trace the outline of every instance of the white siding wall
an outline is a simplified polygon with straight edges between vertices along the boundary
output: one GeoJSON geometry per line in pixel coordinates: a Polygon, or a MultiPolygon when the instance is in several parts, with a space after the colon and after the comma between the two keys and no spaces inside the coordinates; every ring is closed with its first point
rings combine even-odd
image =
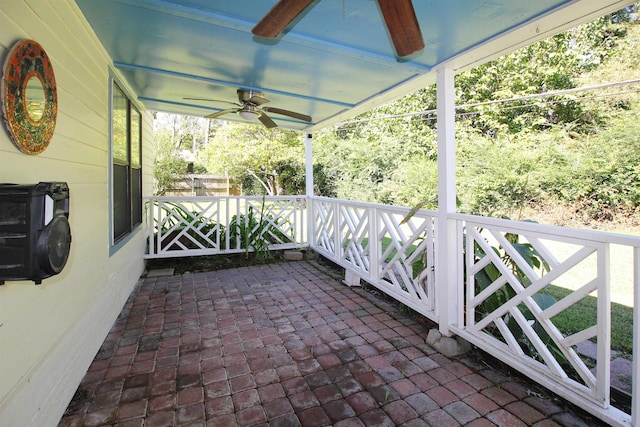
{"type": "MultiPolygon", "coordinates": [[[[4,59],[15,42],[22,39],[35,39],[45,48],[52,62],[58,86],[58,114],[55,134],[47,150],[37,156],[23,155],[12,143],[2,122],[0,133],[0,182],[35,183],[42,181],[66,181],[70,188],[70,223],[73,237],[70,259],[60,275],[45,279],[39,287],[28,281],[6,282],[0,289],[0,426],[56,425],[84,374],[143,270],[144,230],[139,230],[126,246],[109,257],[108,150],[108,96],[110,60],[72,0],[1,0],[0,5],[0,61],[4,59]]],[[[144,195],[151,194],[151,156],[152,116],[143,111],[143,141],[144,195]]]]}

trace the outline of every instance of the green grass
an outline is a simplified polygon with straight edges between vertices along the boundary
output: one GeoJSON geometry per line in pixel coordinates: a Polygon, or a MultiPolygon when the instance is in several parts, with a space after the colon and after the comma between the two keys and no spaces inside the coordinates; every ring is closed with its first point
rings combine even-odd
{"type": "MultiPolygon", "coordinates": [[[[596,324],[597,320],[597,298],[588,296],[552,318],[553,323],[562,333],[569,335],[579,332],[585,328],[596,324]]],[[[630,356],[632,352],[633,326],[633,308],[617,303],[611,303],[611,349],[623,353],[623,355],[630,356]]],[[[559,300],[573,292],[568,289],[552,285],[550,285],[542,292],[550,295],[559,300]]]]}
{"type": "MultiPolygon", "coordinates": [[[[632,350],[633,328],[633,251],[630,247],[618,245],[610,245],[610,279],[611,315],[611,348],[630,358],[632,350]]],[[[572,334],[596,324],[597,308],[596,297],[588,296],[559,314],[552,319],[557,328],[566,335],[572,334]]],[[[555,281],[555,285],[548,286],[543,292],[553,296],[558,300],[571,293],[581,285],[594,278],[596,274],[596,264],[593,259],[578,268],[575,268],[555,281]]],[[[548,243],[554,254],[560,254],[560,259],[565,257],[572,251],[564,248],[561,243],[548,243]]]]}

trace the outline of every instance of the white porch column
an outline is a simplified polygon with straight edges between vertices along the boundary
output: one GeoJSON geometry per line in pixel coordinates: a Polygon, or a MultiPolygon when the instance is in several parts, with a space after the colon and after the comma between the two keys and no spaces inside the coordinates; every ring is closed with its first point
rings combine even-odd
{"type": "Polygon", "coordinates": [[[449,220],[448,215],[456,212],[456,179],[455,106],[454,72],[452,68],[441,68],[436,71],[437,107],[438,174],[438,203],[436,282],[436,294],[440,333],[444,335],[451,335],[450,326],[456,324],[458,316],[458,293],[456,241],[456,220],[449,220]]]}
{"type": "Polygon", "coordinates": [[[305,173],[306,195],[306,234],[307,242],[310,246],[314,244],[314,238],[315,234],[313,230],[313,203],[312,196],[314,196],[313,156],[313,145],[312,134],[308,133],[305,133],[305,173]]]}
{"type": "Polygon", "coordinates": [[[305,133],[305,138],[304,142],[305,146],[305,172],[306,194],[307,197],[314,195],[313,176],[313,165],[312,142],[312,134],[308,133],[305,133]]]}

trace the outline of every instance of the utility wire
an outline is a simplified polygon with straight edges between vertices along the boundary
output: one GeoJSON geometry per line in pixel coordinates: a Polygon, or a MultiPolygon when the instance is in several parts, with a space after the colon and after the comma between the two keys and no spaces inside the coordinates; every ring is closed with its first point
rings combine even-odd
{"type": "MultiPolygon", "coordinates": [[[[640,83],[640,79],[633,79],[624,81],[608,83],[599,85],[555,91],[543,93],[489,101],[459,105],[455,107],[457,111],[477,107],[495,105],[505,103],[547,98],[561,96],[573,93],[591,91],[620,86],[638,84],[640,83]]],[[[375,117],[348,121],[335,124],[335,126],[341,126],[383,120],[420,116],[434,116],[438,110],[435,109],[421,111],[375,117]]],[[[533,104],[504,107],[493,111],[502,111],[528,107],[532,105],[540,105],[566,102],[566,99],[550,100],[533,104]]],[[[602,97],[608,97],[628,94],[639,93],[640,89],[629,91],[609,94],[595,95],[588,97],[580,97],[580,100],[591,99],[602,97]]],[[[481,112],[476,111],[467,113],[456,113],[456,116],[461,117],[479,114],[481,112]]]]}
{"type": "Polygon", "coordinates": [[[635,79],[624,81],[604,84],[586,87],[569,89],[529,95],[498,100],[462,105],[455,109],[463,109],[486,105],[490,105],[499,103],[512,102],[550,97],[585,91],[589,91],[624,85],[635,84],[640,83],[640,79],[635,79]]]}
{"type": "MultiPolygon", "coordinates": [[[[506,111],[510,110],[527,108],[531,106],[539,106],[551,104],[556,104],[569,101],[566,99],[560,99],[556,100],[551,100],[533,103],[534,104],[519,105],[502,107],[498,109],[493,109],[490,111],[506,111]]],[[[603,94],[584,97],[580,97],[579,100],[585,100],[608,97],[624,95],[640,93],[640,89],[636,90],[622,92],[618,92],[609,94],[603,94]]],[[[471,111],[473,112],[461,113],[457,113],[456,116],[460,117],[464,117],[476,115],[484,113],[486,111],[471,111]]]]}

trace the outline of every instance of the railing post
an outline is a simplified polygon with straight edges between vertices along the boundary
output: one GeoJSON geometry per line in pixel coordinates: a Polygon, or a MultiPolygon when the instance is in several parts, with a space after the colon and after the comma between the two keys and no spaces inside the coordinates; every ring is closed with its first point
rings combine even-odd
{"type": "Polygon", "coordinates": [[[634,297],[633,320],[633,351],[632,386],[631,425],[635,427],[640,427],[640,247],[634,247],[633,258],[633,268],[634,274],[633,283],[634,297]]]}
{"type": "Polygon", "coordinates": [[[164,221],[163,214],[163,209],[164,201],[160,198],[158,198],[157,201],[156,213],[157,221],[156,229],[157,229],[155,246],[156,254],[161,253],[163,249],[162,244],[163,235],[162,230],[163,227],[161,226],[163,219],[164,221]]]}
{"type": "Polygon", "coordinates": [[[313,173],[313,145],[312,134],[306,132],[305,137],[305,173],[306,195],[306,214],[307,222],[306,237],[307,243],[311,248],[315,243],[315,237],[313,215],[314,178],[313,173]]]}
{"type": "Polygon", "coordinates": [[[228,250],[232,249],[230,246],[231,239],[230,238],[230,220],[231,216],[230,211],[231,201],[232,201],[231,197],[226,198],[225,209],[225,234],[224,238],[225,238],[224,248],[228,250]]]}
{"type": "Polygon", "coordinates": [[[380,269],[379,264],[381,241],[378,238],[378,209],[374,207],[367,208],[369,220],[369,239],[368,243],[369,255],[369,273],[372,280],[377,282],[379,279],[379,273],[380,269]]]}
{"type": "Polygon", "coordinates": [[[597,383],[601,390],[599,390],[600,397],[604,400],[605,404],[609,405],[610,395],[610,365],[611,343],[611,312],[610,289],[610,244],[606,242],[603,246],[598,248],[597,255],[597,275],[600,279],[598,284],[597,295],[597,356],[596,367],[597,383]]]}
{"type": "MultiPolygon", "coordinates": [[[[236,236],[236,248],[234,249],[241,249],[242,247],[242,237],[239,233],[239,229],[241,218],[240,213],[241,215],[241,199],[239,196],[236,200],[236,222],[237,226],[235,231],[234,229],[233,231],[236,236]]],[[[244,220],[246,220],[246,216],[245,214],[244,220]]],[[[246,223],[245,225],[245,230],[246,228],[246,223]]]]}
{"type": "Polygon", "coordinates": [[[154,239],[154,230],[156,229],[156,225],[154,220],[155,210],[155,201],[158,199],[148,199],[148,216],[147,220],[148,220],[147,226],[148,232],[148,255],[155,255],[155,247],[156,247],[154,239]]]}
{"type": "Polygon", "coordinates": [[[334,211],[333,219],[334,223],[334,255],[335,259],[340,261],[342,258],[342,241],[340,231],[340,202],[337,201],[333,203],[334,211]]]}
{"type": "Polygon", "coordinates": [[[436,303],[438,314],[440,334],[450,335],[450,326],[455,325],[458,315],[458,286],[457,267],[456,220],[449,219],[449,215],[456,212],[456,185],[455,178],[456,174],[455,139],[455,103],[454,72],[452,68],[447,67],[436,70],[438,149],[438,203],[436,280],[436,303]]]}

